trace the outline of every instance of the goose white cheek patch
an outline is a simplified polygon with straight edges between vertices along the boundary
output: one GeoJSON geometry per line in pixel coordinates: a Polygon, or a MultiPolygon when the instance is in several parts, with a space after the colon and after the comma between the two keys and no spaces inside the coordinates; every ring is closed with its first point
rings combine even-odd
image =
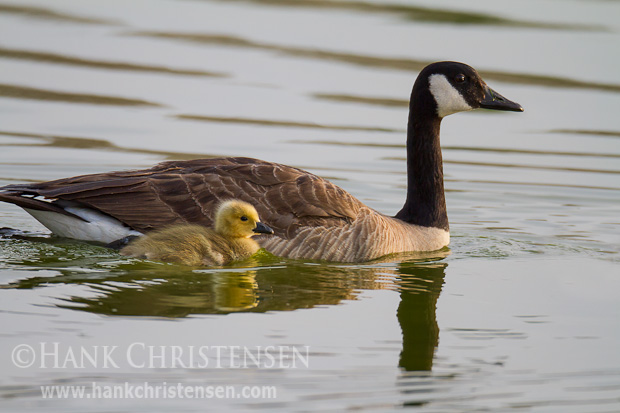
{"type": "Polygon", "coordinates": [[[434,74],[429,77],[429,89],[437,104],[437,115],[442,118],[448,115],[459,112],[473,110],[473,108],[467,103],[463,97],[450,83],[444,75],[440,74],[434,74]]]}

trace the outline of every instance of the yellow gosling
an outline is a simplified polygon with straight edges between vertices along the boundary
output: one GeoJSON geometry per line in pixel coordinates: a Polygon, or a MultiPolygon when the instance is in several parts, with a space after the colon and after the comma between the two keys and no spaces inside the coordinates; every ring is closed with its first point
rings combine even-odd
{"type": "Polygon", "coordinates": [[[218,266],[245,259],[256,253],[261,246],[251,237],[258,233],[273,234],[273,230],[260,222],[257,211],[251,204],[237,200],[230,200],[222,203],[218,208],[215,215],[214,228],[208,228],[200,225],[186,224],[176,225],[149,233],[133,241],[121,250],[122,255],[194,266],[218,266]]]}

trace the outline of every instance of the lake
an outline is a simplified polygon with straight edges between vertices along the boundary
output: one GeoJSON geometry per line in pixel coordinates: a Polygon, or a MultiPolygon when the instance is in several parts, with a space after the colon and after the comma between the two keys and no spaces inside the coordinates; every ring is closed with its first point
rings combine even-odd
{"type": "Polygon", "coordinates": [[[620,1],[508,1],[352,0],[96,0],[0,0],[0,185],[48,180],[89,173],[144,168],[165,160],[221,156],[248,156],[304,168],[336,183],[373,208],[393,216],[403,205],[406,185],[405,138],[409,94],[417,73],[428,63],[443,60],[462,61],[476,68],[491,87],[526,108],[524,113],[477,111],[447,117],[441,127],[451,245],[438,252],[402,254],[359,265],[284,259],[262,252],[247,261],[222,268],[193,268],[126,258],[98,245],[54,237],[19,207],[0,204],[0,260],[0,410],[9,412],[248,411],[399,411],[405,408],[422,412],[620,412],[620,1]]]}

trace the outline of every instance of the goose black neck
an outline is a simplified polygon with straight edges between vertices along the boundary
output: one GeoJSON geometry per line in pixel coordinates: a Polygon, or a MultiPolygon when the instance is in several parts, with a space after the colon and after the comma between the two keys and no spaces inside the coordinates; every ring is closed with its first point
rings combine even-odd
{"type": "Polygon", "coordinates": [[[426,227],[435,227],[448,231],[449,227],[445,201],[442,158],[440,143],[440,129],[441,119],[436,114],[433,105],[415,108],[412,100],[409,117],[407,137],[407,171],[408,177],[407,198],[405,204],[395,217],[409,223],[426,227]]]}

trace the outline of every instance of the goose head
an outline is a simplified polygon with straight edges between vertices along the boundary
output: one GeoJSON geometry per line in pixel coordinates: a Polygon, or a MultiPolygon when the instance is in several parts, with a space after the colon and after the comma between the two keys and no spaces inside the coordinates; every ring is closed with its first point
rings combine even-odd
{"type": "Polygon", "coordinates": [[[428,108],[433,108],[434,112],[427,115],[434,115],[440,119],[448,115],[459,112],[482,108],[497,110],[522,112],[523,108],[518,103],[508,100],[488,86],[482,79],[475,69],[465,64],[457,62],[438,62],[429,65],[423,69],[414,85],[411,101],[412,107],[416,105],[416,110],[420,110],[423,105],[428,108]]]}
{"type": "Polygon", "coordinates": [[[264,224],[260,222],[258,214],[255,208],[251,204],[237,200],[230,200],[222,203],[218,208],[215,215],[215,223],[214,228],[217,233],[229,238],[249,238],[258,233],[273,234],[273,230],[264,224]]]}

